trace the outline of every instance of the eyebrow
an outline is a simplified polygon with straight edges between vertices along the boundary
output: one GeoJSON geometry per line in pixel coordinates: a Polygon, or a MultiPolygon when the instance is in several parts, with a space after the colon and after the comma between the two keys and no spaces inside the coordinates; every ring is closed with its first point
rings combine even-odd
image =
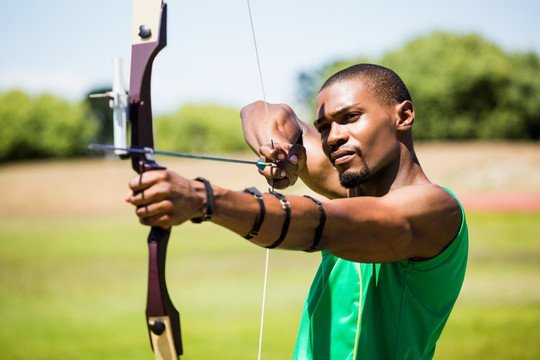
{"type": "Polygon", "coordinates": [[[324,119],[337,117],[338,116],[348,112],[353,108],[355,108],[361,105],[360,103],[356,103],[344,107],[333,112],[327,116],[323,116],[315,120],[313,123],[314,126],[317,127],[317,125],[324,121],[324,119]]]}

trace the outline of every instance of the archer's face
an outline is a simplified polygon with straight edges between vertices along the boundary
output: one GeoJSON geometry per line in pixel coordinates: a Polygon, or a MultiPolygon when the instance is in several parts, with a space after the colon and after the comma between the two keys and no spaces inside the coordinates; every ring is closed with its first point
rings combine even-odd
{"type": "Polygon", "coordinates": [[[357,80],[351,80],[335,84],[326,88],[319,93],[317,100],[317,119],[314,124],[321,136],[323,151],[337,169],[343,186],[350,188],[366,183],[378,172],[399,156],[399,145],[396,135],[396,106],[382,106],[375,95],[357,80]]]}

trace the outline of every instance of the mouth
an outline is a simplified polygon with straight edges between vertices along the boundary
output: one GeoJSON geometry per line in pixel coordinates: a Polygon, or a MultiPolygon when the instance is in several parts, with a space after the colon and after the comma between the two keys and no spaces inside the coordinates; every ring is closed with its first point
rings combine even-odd
{"type": "Polygon", "coordinates": [[[356,152],[352,150],[339,149],[330,153],[330,159],[332,163],[336,166],[344,164],[352,160],[357,154],[356,152]]]}

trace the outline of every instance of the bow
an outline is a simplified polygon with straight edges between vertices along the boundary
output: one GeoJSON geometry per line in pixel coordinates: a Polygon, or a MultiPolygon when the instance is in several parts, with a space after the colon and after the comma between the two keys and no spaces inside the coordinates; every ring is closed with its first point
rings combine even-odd
{"type": "MultiPolygon", "coordinates": [[[[130,82],[129,118],[131,125],[131,146],[135,148],[153,148],[153,137],[151,99],[151,76],[153,60],[160,50],[166,46],[166,22],[167,8],[165,3],[161,0],[133,0],[132,48],[130,82]]],[[[167,246],[171,230],[153,226],[148,236],[149,258],[149,268],[146,312],[147,324],[151,343],[156,359],[177,359],[182,353],[182,345],[180,327],[179,314],[170,299],[167,289],[165,278],[165,266],[167,246]]],[[[151,153],[131,153],[123,155],[131,157],[133,169],[140,174],[144,172],[164,168],[156,163],[151,153]]]]}
{"type": "MultiPolygon", "coordinates": [[[[120,59],[114,58],[114,71],[113,90],[103,94],[95,94],[90,97],[107,97],[113,110],[114,126],[114,146],[108,145],[90,144],[89,149],[112,150],[122,158],[131,158],[133,169],[140,174],[146,171],[166,169],[155,162],[154,154],[158,154],[256,165],[260,170],[268,166],[276,167],[276,164],[262,161],[248,161],[225,158],[158,151],[154,149],[151,101],[151,78],[153,61],[156,56],[166,45],[166,28],[167,6],[162,0],[133,0],[132,47],[129,94],[123,86],[121,63],[120,59]],[[131,124],[131,147],[126,146],[126,125],[128,117],[131,124]]],[[[149,268],[146,312],[147,324],[152,348],[156,359],[163,360],[178,359],[183,352],[181,336],[179,314],[169,296],[165,279],[165,266],[167,246],[171,228],[152,227],[147,239],[149,250],[149,268]]],[[[249,0],[247,0],[253,38],[267,118],[266,99],[249,0]]],[[[268,267],[268,251],[267,251],[258,359],[260,359],[261,351],[266,282],[268,267]]],[[[270,128],[269,130],[270,138],[273,144],[270,128]]]]}
{"type": "MultiPolygon", "coordinates": [[[[166,28],[167,6],[162,0],[133,0],[132,47],[129,94],[125,89],[123,84],[121,59],[114,58],[114,71],[113,90],[103,94],[94,94],[89,97],[107,97],[113,110],[114,130],[114,146],[91,144],[89,148],[96,148],[113,150],[122,158],[131,158],[133,169],[140,174],[146,171],[166,169],[155,162],[154,155],[153,127],[151,103],[151,79],[153,59],[166,45],[166,28]],[[131,124],[131,148],[126,148],[127,122],[128,117],[131,124]]],[[[167,246],[171,228],[152,227],[147,239],[149,251],[148,287],[146,311],[147,324],[152,348],[157,360],[177,360],[183,351],[181,338],[179,314],[169,296],[165,279],[165,266],[167,246]]]]}

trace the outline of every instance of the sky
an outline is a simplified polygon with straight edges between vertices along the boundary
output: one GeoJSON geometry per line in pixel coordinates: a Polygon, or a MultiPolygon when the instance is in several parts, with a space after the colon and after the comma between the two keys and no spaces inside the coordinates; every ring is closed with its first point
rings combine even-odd
{"type": "MultiPolygon", "coordinates": [[[[298,72],[312,70],[337,59],[364,56],[375,59],[386,52],[398,49],[408,41],[435,31],[449,31],[466,34],[475,33],[509,51],[540,53],[540,1],[534,0],[439,0],[380,1],[345,0],[250,0],[267,101],[294,104],[298,72]]],[[[0,21],[4,33],[0,61],[0,92],[21,89],[31,94],[50,93],[73,102],[81,101],[93,88],[110,87],[112,80],[112,56],[123,57],[126,82],[128,78],[131,44],[131,0],[38,0],[16,1],[1,0],[0,21]]],[[[168,44],[155,59],[152,84],[153,109],[159,113],[174,111],[187,102],[212,102],[238,107],[263,98],[258,72],[246,0],[168,0],[168,44]]]]}

